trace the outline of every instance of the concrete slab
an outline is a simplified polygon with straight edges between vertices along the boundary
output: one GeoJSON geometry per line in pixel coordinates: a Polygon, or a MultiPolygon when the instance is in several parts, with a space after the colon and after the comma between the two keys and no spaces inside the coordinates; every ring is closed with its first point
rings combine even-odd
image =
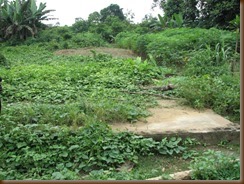
{"type": "Polygon", "coordinates": [[[240,140],[240,126],[231,122],[209,109],[202,111],[197,110],[186,106],[179,105],[176,101],[172,100],[159,100],[159,107],[150,109],[149,110],[153,116],[141,120],[135,123],[120,123],[112,124],[111,126],[114,131],[129,131],[148,137],[152,137],[156,139],[160,139],[166,136],[169,137],[173,136],[190,137],[195,137],[213,143],[224,139],[235,142],[240,140]]]}

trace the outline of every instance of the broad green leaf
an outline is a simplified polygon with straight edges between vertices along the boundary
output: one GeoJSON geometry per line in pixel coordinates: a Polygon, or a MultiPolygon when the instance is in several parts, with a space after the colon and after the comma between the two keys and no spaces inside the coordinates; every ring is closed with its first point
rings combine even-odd
{"type": "Polygon", "coordinates": [[[35,2],[35,0],[31,0],[31,4],[30,9],[33,15],[37,12],[36,0],[35,2]]]}
{"type": "Polygon", "coordinates": [[[52,175],[53,179],[60,180],[62,180],[64,177],[62,173],[58,172],[56,172],[52,173],[52,175]]]}
{"type": "Polygon", "coordinates": [[[70,151],[74,149],[76,149],[80,147],[79,145],[72,145],[69,149],[70,151]]]}
{"type": "Polygon", "coordinates": [[[18,143],[17,144],[17,148],[19,148],[23,147],[27,145],[25,142],[20,143],[22,142],[18,143]]]}
{"type": "Polygon", "coordinates": [[[70,163],[66,163],[65,166],[68,167],[68,168],[73,166],[73,163],[69,162],[70,163]]]}
{"type": "Polygon", "coordinates": [[[17,14],[19,14],[21,9],[20,2],[20,0],[16,0],[15,3],[15,10],[17,14]]]}
{"type": "Polygon", "coordinates": [[[61,152],[63,153],[59,154],[59,156],[66,157],[68,156],[68,152],[61,152]]]}

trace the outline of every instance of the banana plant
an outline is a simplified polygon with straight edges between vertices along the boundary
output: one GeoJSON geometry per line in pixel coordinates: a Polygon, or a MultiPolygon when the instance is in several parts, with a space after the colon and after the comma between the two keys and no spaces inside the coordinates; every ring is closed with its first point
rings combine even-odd
{"type": "Polygon", "coordinates": [[[165,28],[167,27],[167,23],[168,21],[166,16],[162,17],[159,13],[158,16],[158,17],[162,27],[165,28]]]}
{"type": "Polygon", "coordinates": [[[0,30],[4,36],[5,40],[14,36],[21,40],[25,39],[29,36],[30,36],[34,37],[37,33],[38,29],[38,26],[41,20],[48,20],[48,18],[47,14],[55,10],[45,10],[46,6],[46,3],[40,3],[39,8],[36,4],[36,0],[16,0],[9,2],[6,0],[0,0],[1,9],[0,10],[0,24],[2,29],[0,30]]]}
{"type": "Polygon", "coordinates": [[[183,17],[183,15],[181,13],[177,14],[174,13],[172,19],[174,20],[175,26],[176,27],[182,27],[184,22],[183,17]]]}
{"type": "Polygon", "coordinates": [[[171,19],[165,16],[163,18],[159,13],[158,15],[158,19],[159,17],[160,24],[163,29],[168,28],[182,27],[184,23],[183,17],[181,13],[177,14],[173,14],[171,18],[171,19]]]}

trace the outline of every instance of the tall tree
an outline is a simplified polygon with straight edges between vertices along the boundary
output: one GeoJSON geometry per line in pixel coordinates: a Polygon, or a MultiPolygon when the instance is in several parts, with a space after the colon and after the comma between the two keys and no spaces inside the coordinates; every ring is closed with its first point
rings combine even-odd
{"type": "Polygon", "coordinates": [[[101,16],[99,13],[100,12],[95,11],[97,12],[94,12],[90,14],[89,14],[88,18],[88,22],[92,24],[98,24],[100,22],[101,16]]]}
{"type": "Polygon", "coordinates": [[[184,5],[184,1],[180,0],[162,0],[161,3],[161,7],[164,11],[165,14],[163,14],[167,17],[171,17],[175,14],[178,14],[183,12],[184,5]]]}
{"type": "Polygon", "coordinates": [[[120,5],[115,4],[111,4],[111,5],[105,8],[100,11],[101,17],[101,21],[104,22],[107,18],[108,17],[115,16],[119,18],[121,20],[125,20],[125,17],[122,10],[119,6],[120,5]]]}
{"type": "Polygon", "coordinates": [[[236,15],[240,15],[240,1],[238,0],[199,0],[199,5],[201,13],[200,20],[199,18],[200,25],[207,28],[211,27],[228,28],[230,24],[229,22],[235,19],[236,15]]]}
{"type": "Polygon", "coordinates": [[[89,22],[83,19],[79,19],[79,20],[75,22],[72,26],[72,28],[75,33],[82,32],[87,32],[89,28],[90,25],[89,22]]]}
{"type": "Polygon", "coordinates": [[[174,13],[179,14],[180,12],[183,16],[184,22],[188,25],[193,27],[198,26],[207,28],[214,27],[228,29],[231,20],[235,19],[236,15],[240,15],[240,1],[236,0],[154,0],[153,6],[160,6],[164,12],[164,16],[171,18],[174,13]]]}
{"type": "Polygon", "coordinates": [[[198,7],[197,9],[198,1],[199,0],[184,0],[184,7],[182,12],[184,21],[186,25],[192,26],[194,27],[198,24],[199,12],[200,14],[198,7]]]}
{"type": "MultiPolygon", "coordinates": [[[[196,24],[196,20],[199,16],[199,11],[197,7],[198,1],[199,0],[162,0],[160,1],[158,0],[160,3],[156,4],[159,5],[164,11],[164,17],[167,19],[172,19],[173,16],[177,14],[183,15],[182,16],[184,20],[184,24],[192,26],[195,24],[196,24]]],[[[155,3],[157,0],[154,0],[155,3]]]]}

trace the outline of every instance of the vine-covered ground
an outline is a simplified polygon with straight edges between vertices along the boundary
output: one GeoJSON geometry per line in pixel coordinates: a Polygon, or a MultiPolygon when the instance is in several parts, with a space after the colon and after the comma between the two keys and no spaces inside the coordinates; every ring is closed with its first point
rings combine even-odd
{"type": "MultiPolygon", "coordinates": [[[[117,46],[131,49],[138,54],[147,53],[148,58],[140,57],[128,58],[114,57],[110,54],[100,53],[98,49],[92,49],[89,56],[79,55],[53,54],[64,43],[38,42],[12,46],[1,44],[1,63],[0,74],[3,79],[2,86],[4,91],[1,95],[2,107],[0,118],[0,179],[85,179],[144,179],[168,173],[172,171],[162,172],[162,166],[157,165],[156,170],[149,170],[155,162],[152,158],[165,159],[172,163],[176,160],[182,160],[182,169],[190,167],[196,171],[191,179],[214,179],[219,178],[235,180],[240,177],[240,162],[235,159],[239,157],[239,146],[229,145],[228,140],[219,140],[219,148],[223,146],[227,151],[218,152],[203,150],[193,150],[194,146],[209,146],[200,140],[184,139],[179,137],[167,138],[157,141],[126,132],[115,133],[107,125],[117,123],[135,122],[150,115],[148,108],[156,107],[158,98],[162,97],[183,99],[183,103],[198,109],[210,108],[229,119],[238,122],[240,117],[240,80],[237,62],[234,71],[230,71],[231,61],[237,61],[238,55],[226,47],[234,44],[232,33],[222,31],[219,37],[220,31],[214,29],[209,31],[196,29],[194,34],[194,30],[178,29],[156,34],[151,34],[144,36],[122,33],[116,38],[117,46]],[[160,87],[170,84],[177,86],[174,90],[164,91],[157,90],[153,87],[160,87]],[[133,166],[131,172],[118,172],[118,168],[122,168],[126,162],[133,166]],[[209,41],[194,37],[203,33],[209,35],[209,41]],[[158,47],[156,41],[160,38],[163,44],[158,47]],[[190,35],[188,39],[182,39],[186,34],[190,35]],[[167,78],[167,74],[174,74],[172,78],[167,78]],[[218,160],[217,166],[211,160],[218,160]],[[224,39],[226,45],[220,45],[224,39]],[[173,54],[168,59],[167,53],[173,54]],[[147,162],[148,167],[141,163],[147,162]],[[175,51],[181,49],[181,54],[175,51]],[[172,66],[168,65],[172,59],[172,66]],[[183,164],[189,162],[187,166],[183,164]]],[[[91,34],[89,38],[93,38],[91,34]]]]}

